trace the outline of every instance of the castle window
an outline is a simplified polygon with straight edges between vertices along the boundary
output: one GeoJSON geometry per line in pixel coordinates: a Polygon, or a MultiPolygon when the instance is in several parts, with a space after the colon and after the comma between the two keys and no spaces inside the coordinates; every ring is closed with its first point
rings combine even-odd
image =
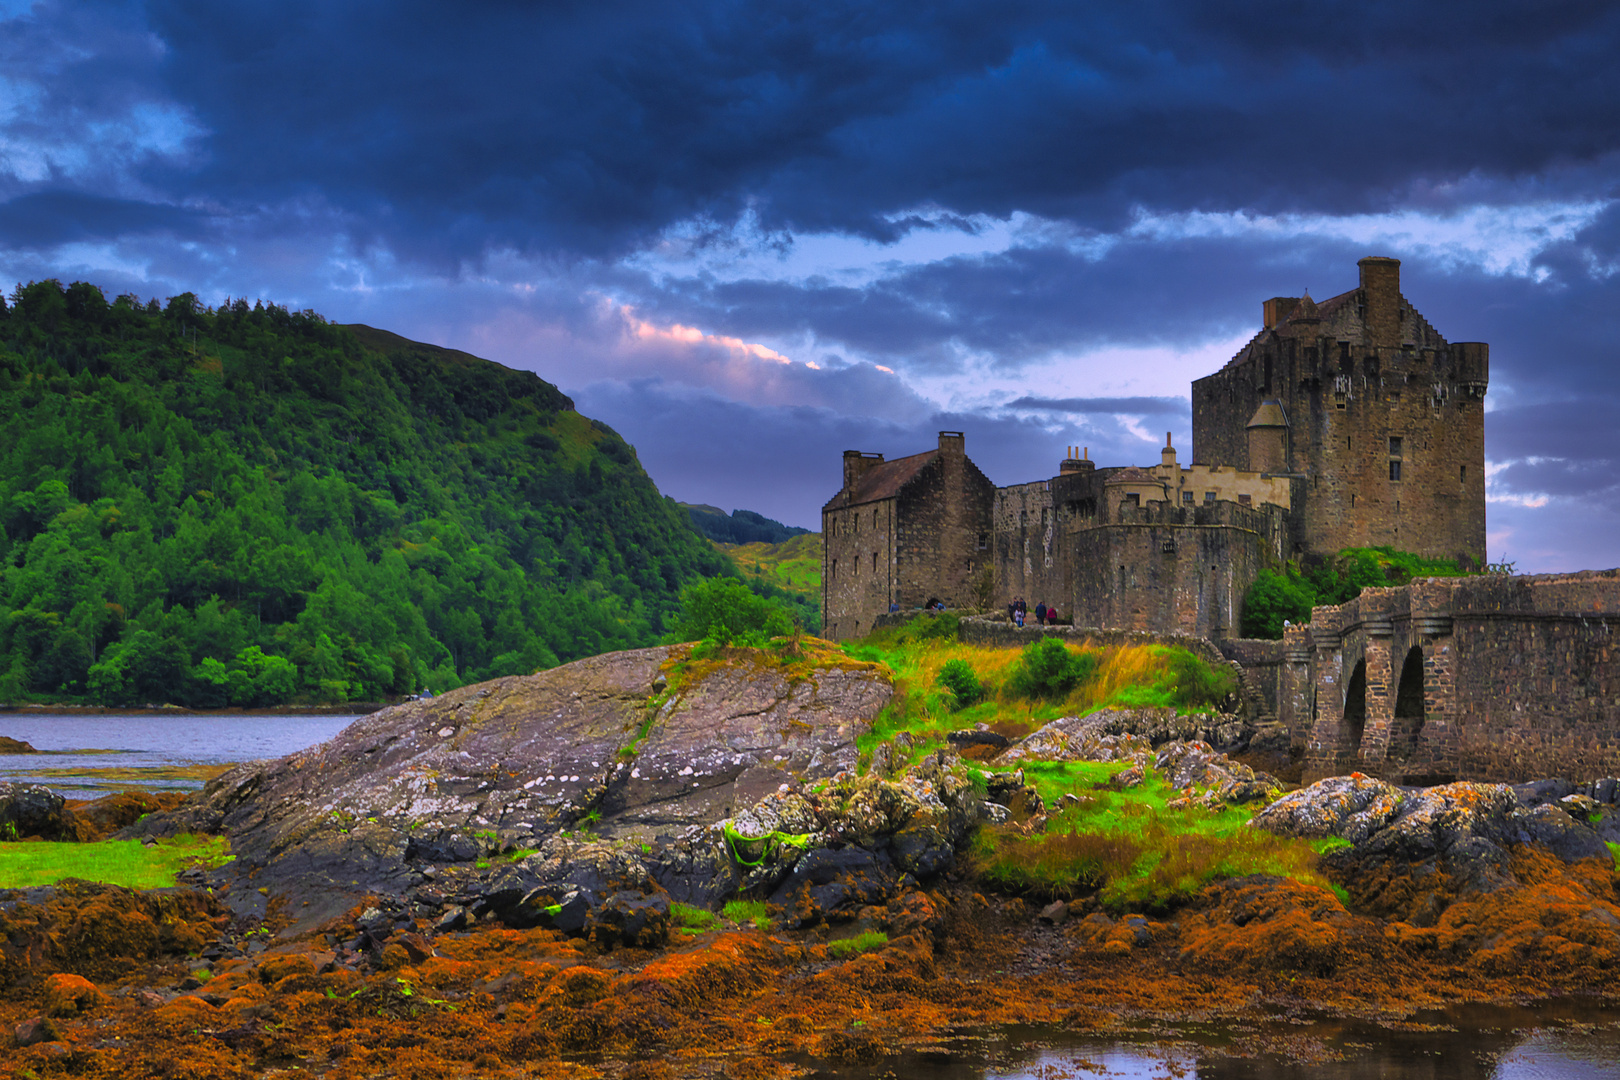
{"type": "Polygon", "coordinates": [[[858,577],[860,563],[858,555],[857,553],[852,559],[852,576],[858,577]]]}
{"type": "Polygon", "coordinates": [[[1353,509],[1356,504],[1356,499],[1357,497],[1355,493],[1350,493],[1350,505],[1353,509]]]}
{"type": "Polygon", "coordinates": [[[1248,494],[1238,494],[1238,502],[1242,505],[1251,505],[1251,496],[1248,494]]]}
{"type": "Polygon", "coordinates": [[[1389,476],[1390,480],[1395,481],[1401,480],[1401,470],[1402,462],[1398,459],[1389,461],[1389,476]]]}
{"type": "Polygon", "coordinates": [[[838,564],[838,560],[834,558],[831,562],[830,572],[829,577],[834,580],[837,578],[838,564]]]}
{"type": "Polygon", "coordinates": [[[1392,457],[1401,457],[1403,452],[1403,437],[1399,436],[1389,436],[1389,455],[1392,457]]]}
{"type": "Polygon", "coordinates": [[[1181,501],[1186,504],[1192,504],[1194,501],[1194,493],[1189,490],[1183,490],[1181,493],[1181,501]]]}
{"type": "Polygon", "coordinates": [[[1140,495],[1137,493],[1128,493],[1125,497],[1122,506],[1129,506],[1136,507],[1140,505],[1140,495]]]}
{"type": "Polygon", "coordinates": [[[857,514],[852,517],[852,533],[858,534],[859,530],[859,522],[860,520],[858,514],[857,514]]]}
{"type": "Polygon", "coordinates": [[[873,528],[875,532],[877,530],[879,513],[877,509],[873,509],[873,528]]]}
{"type": "Polygon", "coordinates": [[[984,532],[977,533],[977,550],[985,550],[988,545],[988,535],[984,532]]]}
{"type": "Polygon", "coordinates": [[[872,562],[872,566],[871,568],[874,575],[877,570],[878,553],[874,552],[871,557],[872,562]]]}
{"type": "Polygon", "coordinates": [[[1204,502],[1207,504],[1213,504],[1216,500],[1216,492],[1212,491],[1206,491],[1204,494],[1204,502]]]}
{"type": "Polygon", "coordinates": [[[1466,482],[1466,478],[1467,468],[1465,464],[1460,466],[1460,472],[1459,476],[1460,482],[1466,482]]]}

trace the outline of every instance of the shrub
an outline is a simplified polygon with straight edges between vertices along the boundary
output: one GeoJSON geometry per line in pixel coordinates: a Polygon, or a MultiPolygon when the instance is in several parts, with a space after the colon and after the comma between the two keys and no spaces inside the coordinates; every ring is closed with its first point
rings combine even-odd
{"type": "Polygon", "coordinates": [[[1299,624],[1308,624],[1316,596],[1308,585],[1289,575],[1263,569],[1244,596],[1240,631],[1247,638],[1280,639],[1283,635],[1283,621],[1299,624]]]}
{"type": "Polygon", "coordinates": [[[985,688],[973,669],[964,659],[954,659],[947,662],[938,675],[937,684],[951,693],[955,700],[955,707],[959,709],[971,706],[984,698],[986,694],[985,688]]]}
{"type": "Polygon", "coordinates": [[[793,630],[792,618],[783,608],[754,594],[738,579],[721,577],[698,582],[685,588],[681,594],[682,610],[671,637],[673,642],[710,641],[720,645],[763,645],[770,637],[790,634],[793,630]]]}
{"type": "Polygon", "coordinates": [[[1009,683],[1011,690],[1018,696],[1032,698],[1058,698],[1067,696],[1074,688],[1094,674],[1097,664],[1097,656],[1090,652],[1073,652],[1057,638],[1044,638],[1024,648],[1011,673],[1009,683]]]}

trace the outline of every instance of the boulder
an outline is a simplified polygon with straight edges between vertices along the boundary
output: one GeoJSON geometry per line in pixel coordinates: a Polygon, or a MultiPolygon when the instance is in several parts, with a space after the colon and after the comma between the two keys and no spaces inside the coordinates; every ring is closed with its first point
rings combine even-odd
{"type": "Polygon", "coordinates": [[[1283,796],[1251,818],[1250,825],[1279,835],[1309,838],[1341,837],[1358,844],[1394,819],[1402,804],[1402,793],[1392,784],[1356,773],[1348,776],[1331,777],[1283,796]]]}
{"type": "Polygon", "coordinates": [[[1542,804],[1529,809],[1519,808],[1509,813],[1501,837],[1511,843],[1535,843],[1543,845],[1563,862],[1574,862],[1584,858],[1605,857],[1610,854],[1605,842],[1587,822],[1577,820],[1561,806],[1542,804]]]}
{"type": "Polygon", "coordinates": [[[1231,802],[1241,803],[1263,798],[1281,785],[1276,778],[1234,761],[1205,742],[1169,742],[1160,748],[1154,765],[1171,786],[1179,790],[1194,788],[1205,789],[1200,796],[1201,801],[1211,806],[1231,802]]]}
{"type": "Polygon", "coordinates": [[[895,892],[896,880],[891,861],[885,856],[856,846],[839,849],[817,849],[800,858],[789,875],[770,897],[771,906],[782,909],[788,924],[795,926],[809,926],[821,921],[853,916],[861,907],[885,904],[895,892]]]}
{"type": "Polygon", "coordinates": [[[34,837],[49,841],[77,840],[73,813],[65,807],[65,798],[42,785],[7,782],[0,782],[0,840],[16,840],[34,837]]]}
{"type": "Polygon", "coordinates": [[[999,764],[1012,764],[1022,760],[1072,760],[1105,761],[1128,760],[1151,755],[1154,747],[1173,742],[1205,742],[1223,750],[1244,746],[1251,731],[1238,717],[1221,714],[1177,716],[1175,710],[1166,708],[1104,709],[1083,717],[1065,717],[1051,722],[1007,749],[994,760],[999,764]]]}

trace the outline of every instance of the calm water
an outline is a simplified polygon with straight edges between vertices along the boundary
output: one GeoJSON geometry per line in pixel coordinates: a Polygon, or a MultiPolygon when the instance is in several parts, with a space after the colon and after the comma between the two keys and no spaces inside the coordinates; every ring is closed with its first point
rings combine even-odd
{"type": "Polygon", "coordinates": [[[1418,1015],[1400,1026],[1331,1019],[1283,1020],[1235,1025],[1165,1025],[1108,1040],[1033,1028],[1013,1028],[931,1045],[869,1067],[821,1068],[814,1076],[839,1080],[1205,1080],[1620,1080],[1620,1011],[1565,1001],[1530,1007],[1469,1007],[1418,1015]]]}
{"type": "Polygon", "coordinates": [[[111,791],[136,789],[193,790],[203,787],[204,779],[183,774],[189,767],[227,764],[254,759],[279,757],[329,739],[358,718],[354,715],[308,716],[229,715],[225,716],[159,715],[52,715],[0,713],[0,735],[25,741],[44,753],[31,755],[0,755],[0,779],[42,783],[72,798],[93,798],[111,791]]]}

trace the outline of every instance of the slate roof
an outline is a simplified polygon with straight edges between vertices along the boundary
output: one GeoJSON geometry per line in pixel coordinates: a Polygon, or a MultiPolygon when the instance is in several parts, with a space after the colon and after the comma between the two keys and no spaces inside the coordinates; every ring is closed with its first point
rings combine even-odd
{"type": "Polygon", "coordinates": [[[853,490],[849,492],[840,492],[824,506],[824,511],[889,499],[898,495],[901,489],[937,458],[940,453],[937,449],[885,462],[871,468],[858,479],[853,490]]]}

